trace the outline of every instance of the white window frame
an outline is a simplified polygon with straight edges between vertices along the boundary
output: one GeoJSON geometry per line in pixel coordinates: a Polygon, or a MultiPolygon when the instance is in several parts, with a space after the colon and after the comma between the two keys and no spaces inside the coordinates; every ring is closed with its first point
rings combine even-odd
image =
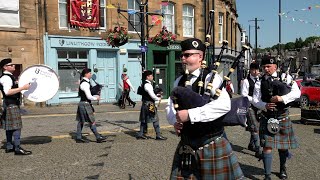
{"type": "Polygon", "coordinates": [[[100,16],[99,18],[101,19],[101,14],[102,16],[101,11],[103,12],[104,25],[103,23],[104,26],[101,26],[101,24],[99,21],[99,27],[100,25],[99,29],[105,30],[107,28],[106,25],[106,19],[107,21],[106,14],[106,0],[100,0],[100,4],[99,8],[100,16]]]}
{"type": "Polygon", "coordinates": [[[13,28],[20,28],[21,24],[20,19],[20,5],[19,0],[16,0],[12,2],[11,0],[0,0],[0,16],[2,13],[2,17],[4,15],[11,15],[15,17],[16,21],[15,24],[17,25],[4,24],[0,24],[0,27],[13,28]],[[12,4],[12,3],[16,3],[17,4],[12,4]],[[15,7],[12,6],[15,5],[15,7]]]}
{"type": "Polygon", "coordinates": [[[67,1],[69,0],[58,0],[58,5],[59,21],[59,29],[68,29],[68,16],[67,11],[68,13],[67,9],[68,8],[67,6],[67,1]],[[66,9],[65,10],[65,15],[61,15],[62,12],[60,12],[60,4],[65,4],[66,9]],[[61,16],[65,16],[66,18],[66,26],[61,26],[61,16]]]}
{"type": "Polygon", "coordinates": [[[167,30],[173,33],[175,33],[175,20],[174,22],[175,16],[175,7],[173,3],[168,3],[168,5],[167,6],[163,6],[161,7],[162,11],[164,14],[164,16],[162,26],[168,27],[167,28],[167,30]],[[165,22],[167,21],[165,20],[167,16],[168,18],[170,15],[171,19],[172,27],[169,27],[165,22]],[[172,14],[166,13],[164,13],[164,9],[166,9],[168,12],[169,6],[172,6],[172,14]]]}
{"type": "Polygon", "coordinates": [[[224,26],[223,28],[224,23],[223,25],[224,14],[223,13],[219,13],[218,26],[219,24],[219,37],[218,35],[219,39],[219,43],[222,43],[223,41],[223,32],[224,26]]]}
{"type": "MultiPolygon", "coordinates": [[[[138,27],[140,22],[140,19],[139,15],[135,14],[131,14],[133,15],[129,15],[133,17],[133,22],[134,28],[132,26],[129,22],[130,22],[129,20],[128,22],[128,32],[135,33],[140,33],[141,31],[141,27],[137,28],[135,27],[138,27]],[[137,21],[136,19],[138,16],[139,20],[137,21]],[[132,32],[130,29],[130,28],[133,28],[132,32]],[[139,30],[140,31],[135,31],[134,29],[139,30]],[[138,21],[138,25],[137,23],[138,21]]],[[[130,10],[133,10],[141,12],[140,11],[140,7],[138,6],[139,7],[135,7],[137,6],[136,1],[138,0],[128,0],[128,1],[133,1],[133,7],[134,5],[133,9],[131,8],[129,8],[129,2],[128,3],[128,8],[126,9],[130,10]]],[[[129,19],[129,17],[128,15],[128,21],[129,19]]],[[[137,1],[140,2],[139,0],[137,1]]]]}
{"type": "Polygon", "coordinates": [[[194,37],[194,7],[191,5],[183,5],[183,9],[182,13],[183,19],[183,37],[194,37]],[[191,19],[191,34],[186,34],[185,29],[186,28],[188,27],[185,27],[185,18],[191,19]],[[187,13],[190,7],[191,9],[192,7],[192,12],[191,16],[190,14],[187,14],[187,13]],[[187,12],[184,11],[185,7],[187,8],[187,12]]]}

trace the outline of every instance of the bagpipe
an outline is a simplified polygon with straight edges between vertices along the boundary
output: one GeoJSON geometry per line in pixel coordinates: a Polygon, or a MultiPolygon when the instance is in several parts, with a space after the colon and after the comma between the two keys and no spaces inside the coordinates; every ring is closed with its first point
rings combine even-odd
{"type": "MultiPolygon", "coordinates": [[[[201,80],[198,82],[199,92],[194,92],[191,87],[190,78],[192,77],[187,78],[185,83],[185,87],[178,86],[172,90],[170,97],[174,103],[174,107],[176,111],[194,108],[203,106],[211,101],[215,100],[219,97],[221,93],[223,88],[225,88],[227,82],[231,74],[235,69],[239,63],[241,58],[244,57],[244,54],[248,47],[244,45],[240,53],[236,58],[231,67],[227,76],[224,76],[224,80],[218,89],[215,90],[215,94],[212,98],[211,93],[213,86],[212,84],[216,74],[222,58],[223,51],[227,48],[228,42],[224,41],[222,45],[221,50],[216,61],[213,52],[212,57],[212,63],[208,69],[206,66],[206,60],[202,61],[201,68],[201,80]],[[212,74],[203,95],[200,93],[202,88],[204,88],[204,83],[202,80],[203,73],[205,69],[211,70],[212,74]]],[[[240,125],[246,127],[246,116],[250,103],[247,97],[239,97],[231,100],[231,110],[227,114],[223,116],[222,124],[226,126],[231,126],[240,125]]],[[[210,27],[206,36],[206,40],[205,44],[207,48],[206,51],[207,51],[206,56],[208,53],[209,42],[210,36],[210,27]]],[[[189,74],[188,68],[185,66],[185,74],[189,74]]]]}
{"type": "MultiPolygon", "coordinates": [[[[92,95],[99,95],[100,97],[101,91],[104,86],[95,81],[95,79],[91,78],[95,83],[97,85],[93,86],[90,87],[90,91],[92,95]]],[[[81,78],[81,73],[69,59],[66,59],[70,64],[73,69],[77,72],[79,73],[79,74],[81,78]]]]}
{"type": "Polygon", "coordinates": [[[306,56],[305,58],[304,56],[302,60],[304,61],[300,62],[300,63],[296,73],[292,73],[293,79],[294,80],[298,78],[299,76],[299,74],[303,65],[305,60],[307,60],[306,56]]]}

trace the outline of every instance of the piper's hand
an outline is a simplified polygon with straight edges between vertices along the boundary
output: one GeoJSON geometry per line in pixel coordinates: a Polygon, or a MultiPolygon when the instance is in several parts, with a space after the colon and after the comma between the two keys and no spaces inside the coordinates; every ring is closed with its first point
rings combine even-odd
{"type": "Polygon", "coordinates": [[[180,134],[182,129],[183,129],[183,123],[181,123],[175,122],[174,127],[176,134],[179,135],[180,134]]]}
{"type": "Polygon", "coordinates": [[[190,119],[189,120],[188,110],[179,110],[181,111],[177,111],[176,116],[177,122],[183,123],[189,121],[190,119]]]}
{"type": "Polygon", "coordinates": [[[30,88],[31,84],[29,82],[27,85],[26,83],[23,87],[22,85],[22,90],[28,90],[30,88]]]}
{"type": "Polygon", "coordinates": [[[276,105],[275,103],[267,103],[265,107],[266,107],[266,109],[273,111],[275,109],[276,105]]]}
{"type": "Polygon", "coordinates": [[[278,96],[274,96],[271,98],[271,102],[275,103],[278,102],[283,102],[283,101],[282,97],[277,95],[278,96]]]}
{"type": "Polygon", "coordinates": [[[98,99],[96,100],[100,100],[100,96],[98,95],[94,96],[98,99]]]}

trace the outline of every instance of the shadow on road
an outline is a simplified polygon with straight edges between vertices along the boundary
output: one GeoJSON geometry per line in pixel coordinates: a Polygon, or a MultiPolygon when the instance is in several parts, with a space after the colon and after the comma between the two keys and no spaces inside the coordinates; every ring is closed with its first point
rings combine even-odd
{"type": "Polygon", "coordinates": [[[31,137],[26,137],[21,139],[21,144],[30,144],[35,145],[40,144],[44,144],[52,142],[52,138],[48,136],[29,136],[31,137]]]}
{"type": "Polygon", "coordinates": [[[131,123],[132,124],[133,124],[132,121],[119,120],[115,122],[112,122],[108,120],[103,121],[105,122],[122,128],[126,130],[133,131],[135,130],[127,127],[126,127],[123,125],[121,124],[130,124],[131,123]],[[131,122],[129,123],[125,123],[127,122],[131,122]],[[118,122],[120,123],[117,123],[118,122]]]}
{"type": "Polygon", "coordinates": [[[253,176],[254,175],[258,175],[260,176],[264,174],[264,170],[260,168],[257,167],[244,164],[239,163],[241,164],[240,165],[245,177],[249,179],[255,180],[259,180],[260,179],[253,176]]]}

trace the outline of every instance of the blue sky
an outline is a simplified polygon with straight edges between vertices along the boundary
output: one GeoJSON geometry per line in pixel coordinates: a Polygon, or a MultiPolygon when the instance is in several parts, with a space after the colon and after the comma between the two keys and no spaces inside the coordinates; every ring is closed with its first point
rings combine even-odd
{"type": "MultiPolygon", "coordinates": [[[[248,20],[253,20],[254,18],[263,19],[264,21],[257,23],[260,28],[258,31],[258,45],[262,48],[273,46],[279,42],[278,20],[279,4],[279,0],[236,0],[237,6],[238,16],[239,14],[238,21],[242,27],[247,30],[247,36],[249,29],[249,24],[254,26],[254,22],[248,22],[248,20]]],[[[295,18],[295,22],[294,20],[288,18],[282,17],[282,35],[281,39],[282,43],[286,43],[292,41],[294,42],[296,38],[302,37],[303,41],[306,37],[313,36],[320,36],[320,27],[316,27],[315,25],[303,23],[299,21],[299,19],[317,24],[320,24],[320,8],[315,8],[316,4],[320,6],[320,0],[281,0],[282,4],[282,12],[292,11],[287,15],[295,18]],[[310,7],[308,6],[312,6],[311,11],[301,11],[301,9],[310,7]],[[296,12],[294,10],[300,10],[296,12]]],[[[251,44],[255,46],[255,32],[253,27],[251,27],[251,44]]]]}

